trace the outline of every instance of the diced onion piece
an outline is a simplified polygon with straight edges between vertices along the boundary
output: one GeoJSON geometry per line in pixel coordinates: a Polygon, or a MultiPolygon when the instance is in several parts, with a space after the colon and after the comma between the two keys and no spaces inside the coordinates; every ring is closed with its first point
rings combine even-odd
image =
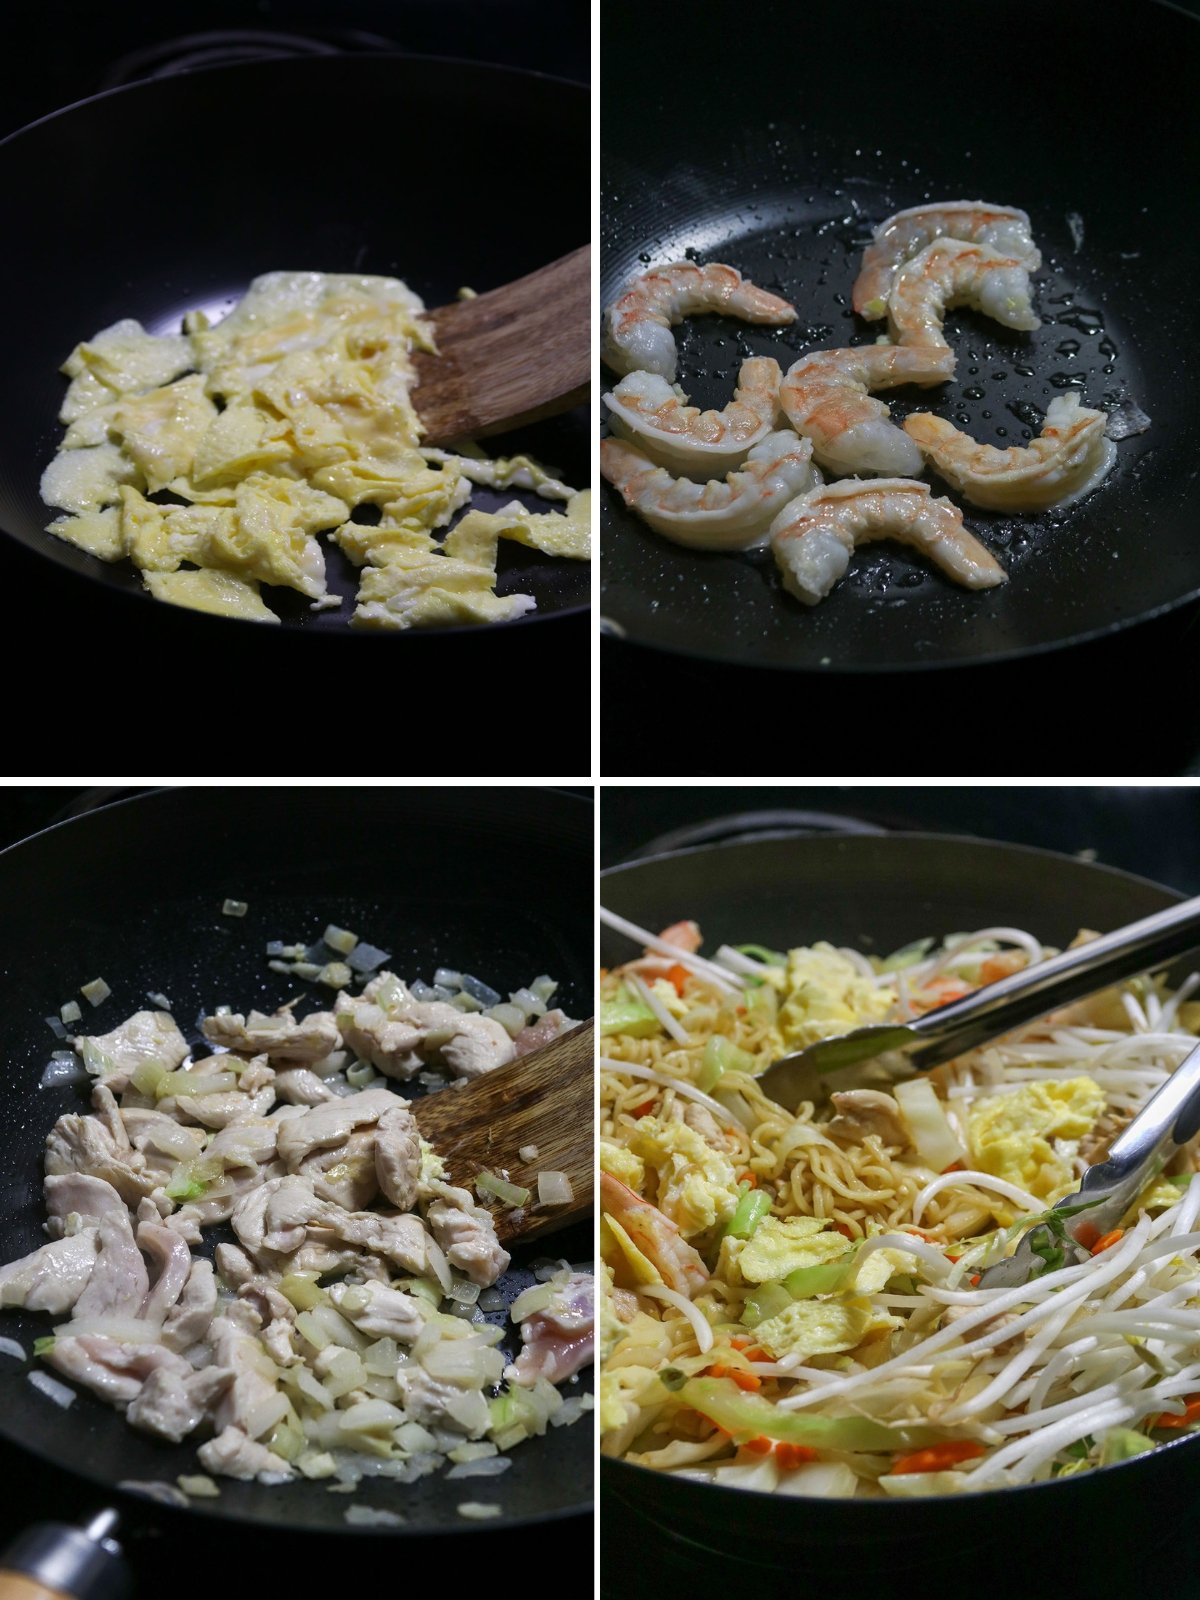
{"type": "Polygon", "coordinates": [[[85,996],[93,1007],[97,1007],[110,996],[112,991],[103,978],[97,978],[81,986],[80,992],[85,996]]]}
{"type": "Polygon", "coordinates": [[[507,1182],[489,1171],[485,1170],[478,1174],[475,1180],[475,1188],[481,1196],[491,1196],[508,1206],[523,1206],[530,1198],[531,1190],[507,1182]]]}
{"type": "Polygon", "coordinates": [[[350,967],[344,962],[331,962],[321,967],[317,975],[317,981],[328,987],[338,990],[346,989],[353,980],[353,973],[350,967]]]}
{"type": "Polygon", "coordinates": [[[425,1242],[427,1260],[431,1271],[444,1294],[448,1294],[453,1284],[453,1276],[446,1258],[440,1247],[432,1237],[428,1236],[425,1242]]]}
{"type": "Polygon", "coordinates": [[[359,940],[347,957],[347,963],[356,973],[365,974],[372,972],[391,959],[390,953],[359,940]]]}
{"type": "Polygon", "coordinates": [[[544,1205],[558,1205],[571,1203],[574,1198],[573,1188],[567,1173],[560,1171],[543,1171],[538,1173],[538,1186],[539,1202],[544,1205]]]}
{"type": "Polygon", "coordinates": [[[228,898],[222,904],[222,915],[239,918],[244,917],[248,910],[248,903],[228,898]]]}
{"type": "Polygon", "coordinates": [[[502,997],[500,992],[478,979],[468,974],[461,974],[461,986],[464,992],[468,993],[485,1007],[494,1007],[501,1003],[502,997]]]}
{"type": "Polygon", "coordinates": [[[58,1405],[65,1408],[73,1404],[77,1396],[75,1391],[55,1379],[43,1371],[36,1370],[27,1374],[29,1383],[45,1394],[58,1405]]]}
{"type": "MultiPolygon", "coordinates": [[[[171,1010],[171,1004],[168,998],[160,992],[148,991],[146,997],[156,1008],[168,1012],[171,1010]]],[[[191,1481],[200,1481],[198,1478],[191,1481]]]]}
{"type": "Polygon", "coordinates": [[[147,1143],[160,1152],[172,1155],[181,1160],[189,1160],[197,1155],[198,1147],[192,1131],[175,1124],[152,1124],[147,1136],[147,1143]]]}
{"type": "Polygon", "coordinates": [[[327,1452],[306,1452],[299,1456],[295,1463],[299,1471],[307,1478],[316,1480],[334,1476],[337,1469],[334,1457],[327,1452]]]}
{"type": "Polygon", "coordinates": [[[503,1294],[492,1286],[483,1290],[477,1303],[480,1309],[486,1313],[502,1311],[505,1307],[505,1300],[503,1294]]]}
{"type": "Polygon", "coordinates": [[[967,1154],[954,1132],[932,1085],[927,1078],[920,1077],[909,1081],[895,1083],[892,1091],[907,1125],[915,1148],[922,1161],[938,1173],[957,1162],[966,1162],[967,1154]]]}
{"type": "Polygon", "coordinates": [[[492,1477],[499,1476],[511,1466],[511,1457],[497,1455],[492,1457],[476,1459],[453,1466],[446,1474],[447,1479],[478,1477],[492,1477]]]}
{"type": "Polygon", "coordinates": [[[347,1082],[356,1089],[364,1089],[375,1080],[376,1074],[375,1069],[369,1062],[357,1062],[354,1066],[348,1069],[346,1073],[347,1082]]]}
{"type": "Polygon", "coordinates": [[[369,1373],[378,1376],[393,1377],[397,1369],[399,1356],[399,1346],[392,1337],[385,1337],[372,1344],[364,1354],[362,1359],[365,1370],[369,1373]]]}
{"type": "Polygon", "coordinates": [[[232,1072],[201,1073],[177,1071],[164,1073],[158,1080],[154,1092],[158,1099],[176,1095],[203,1096],[237,1088],[237,1075],[232,1072]]]}
{"type": "Polygon", "coordinates": [[[58,1017],[46,1017],[44,1020],[58,1039],[65,1040],[69,1037],[68,1031],[58,1017]]]}
{"type": "Polygon", "coordinates": [[[538,1147],[535,1143],[519,1147],[518,1154],[520,1159],[525,1162],[532,1162],[537,1159],[538,1153],[538,1147]]]}
{"type": "Polygon", "coordinates": [[[194,1476],[179,1476],[176,1481],[181,1491],[193,1498],[213,1498],[219,1496],[220,1490],[212,1478],[204,1474],[194,1476]]]}
{"type": "Polygon", "coordinates": [[[515,1038],[527,1024],[525,1013],[517,1006],[510,1003],[492,1004],[485,1014],[502,1025],[511,1037],[515,1038]]]}
{"type": "Polygon", "coordinates": [[[448,1292],[448,1297],[465,1306],[474,1306],[478,1300],[481,1292],[479,1286],[465,1279],[460,1278],[455,1281],[448,1292]]]}
{"type": "Polygon", "coordinates": [[[341,954],[348,955],[358,943],[358,936],[347,930],[331,924],[326,927],[322,936],[324,943],[332,949],[341,954]]]}
{"type": "Polygon", "coordinates": [[[553,1298],[554,1290],[548,1283],[539,1283],[531,1286],[520,1294],[512,1304],[509,1314],[513,1323],[519,1323],[529,1316],[546,1308],[553,1298]]]}
{"type": "Polygon", "coordinates": [[[6,1337],[0,1337],[0,1353],[22,1361],[27,1359],[25,1350],[19,1342],[6,1337]]]}
{"type": "Polygon", "coordinates": [[[483,1009],[479,1001],[464,991],[461,991],[454,995],[450,1003],[465,1013],[477,1013],[483,1009]]]}
{"type": "Polygon", "coordinates": [[[422,1364],[431,1377],[452,1381],[468,1387],[477,1387],[484,1382],[486,1373],[484,1357],[487,1352],[472,1346],[464,1341],[447,1341],[436,1344],[423,1358],[422,1364]]]}
{"type": "Polygon", "coordinates": [[[79,1059],[72,1056],[66,1059],[51,1059],[44,1070],[39,1082],[39,1088],[59,1087],[63,1085],[88,1081],[88,1074],[79,1059]]]}
{"type": "Polygon", "coordinates": [[[348,1506],[344,1513],[346,1523],[353,1526],[402,1526],[405,1520],[404,1516],[389,1510],[376,1508],[360,1504],[348,1506]]]}
{"type": "Polygon", "coordinates": [[[548,1003],[554,995],[558,987],[557,981],[546,975],[540,975],[529,986],[530,990],[542,1001],[548,1003]]]}
{"type": "Polygon", "coordinates": [[[80,1020],[82,1015],[81,1010],[77,1003],[71,999],[59,1009],[61,1020],[64,1024],[80,1020]]]}
{"type": "Polygon", "coordinates": [[[463,979],[461,973],[444,968],[438,968],[435,972],[433,980],[434,986],[439,986],[451,989],[461,989],[463,979]]]}
{"type": "Polygon", "coordinates": [[[290,968],[291,972],[305,981],[317,981],[325,967],[309,961],[297,961],[290,968]]]}
{"type": "Polygon", "coordinates": [[[462,1502],[457,1507],[458,1513],[465,1518],[476,1520],[483,1520],[497,1517],[502,1514],[502,1509],[499,1505],[473,1502],[462,1502]]]}
{"type": "Polygon", "coordinates": [[[130,1074],[130,1085],[140,1093],[149,1096],[154,1096],[161,1081],[168,1073],[168,1069],[162,1063],[154,1061],[143,1061],[130,1074]]]}
{"type": "Polygon", "coordinates": [[[539,1017],[545,1014],[547,1010],[546,1002],[539,996],[528,988],[521,988],[510,995],[510,1001],[521,1009],[529,1017],[539,1017]]]}
{"type": "Polygon", "coordinates": [[[395,1441],[402,1450],[413,1453],[432,1451],[436,1449],[436,1441],[433,1435],[423,1426],[414,1422],[407,1422],[396,1430],[395,1441]]]}

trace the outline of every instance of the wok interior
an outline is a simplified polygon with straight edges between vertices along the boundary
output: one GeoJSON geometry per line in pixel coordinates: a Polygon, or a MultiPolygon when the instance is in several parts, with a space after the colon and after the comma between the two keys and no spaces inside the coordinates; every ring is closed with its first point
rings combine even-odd
{"type": "MultiPolygon", "coordinates": [[[[571,251],[588,237],[588,94],[578,86],[472,64],[385,56],[323,56],[252,64],[142,83],[47,119],[0,146],[0,183],[21,226],[20,248],[6,253],[0,277],[10,316],[4,338],[6,397],[0,460],[0,528],[54,562],[114,587],[142,594],[141,576],[127,563],[106,564],[43,531],[56,514],[41,504],[38,484],[63,435],[57,416],[67,384],[58,369],[75,344],[121,318],[136,317],[151,333],[177,332],[188,309],[223,317],[257,274],[279,269],[401,276],[432,307],[453,301],[460,287],[494,289],[571,251]]],[[[542,613],[587,604],[588,564],[548,559],[504,540],[501,590],[532,592],[542,613]]],[[[563,470],[573,487],[588,480],[588,422],[586,409],[495,441],[491,454],[526,448],[563,470]]],[[[270,596],[288,610],[284,626],[344,630],[350,609],[312,613],[303,597],[275,589],[270,596]]],[[[356,569],[324,539],[332,588],[353,597],[356,569]]],[[[514,494],[480,491],[475,504],[493,510],[514,494]]]]}
{"type": "MultiPolygon", "coordinates": [[[[1081,927],[1107,932],[1183,898],[1176,892],[1131,875],[1040,850],[970,839],[899,835],[772,840],[685,851],[609,871],[601,880],[601,901],[609,909],[652,931],[691,916],[701,925],[707,954],[721,943],[760,943],[780,949],[824,939],[882,956],[915,939],[1002,925],[1024,927],[1048,944],[1065,945],[1081,927]]],[[[948,1557],[939,1541],[958,1535],[972,1550],[1013,1538],[1016,1528],[1046,1528],[1048,1490],[1053,1487],[1052,1513],[1102,1518],[1089,1557],[1104,1550],[1103,1512],[1117,1513],[1132,1491],[1165,1506],[1181,1503],[1200,1488],[1200,1449],[1183,1439],[1129,1462],[1044,1485],[924,1499],[841,1501],[786,1498],[708,1485],[604,1458],[605,1490],[697,1542],[732,1552],[734,1541],[717,1531],[734,1526],[750,1561],[821,1544],[819,1563],[844,1563],[850,1546],[856,1562],[892,1571],[898,1548],[919,1559],[948,1557]]],[[[610,966],[632,958],[629,943],[605,929],[601,941],[601,963],[610,966]]],[[[1194,955],[1177,963],[1172,975],[1179,979],[1198,966],[1194,955]]],[[[1109,1528],[1114,1539],[1129,1541],[1128,1517],[1109,1528]]]]}
{"type": "MultiPolygon", "coordinates": [[[[92,977],[104,976],[114,994],[79,1027],[104,1032],[144,1005],[148,989],[166,994],[185,1037],[195,1039],[199,1014],[221,1003],[269,1010],[302,991],[301,1013],[324,1006],[331,993],[269,971],[262,948],[269,939],[313,941],[331,921],[392,952],[392,970],[429,981],[438,964],[473,972],[508,992],[545,971],[560,980],[559,998],[570,1015],[589,1015],[591,1004],[591,811],[585,803],[565,796],[526,791],[522,816],[494,816],[478,791],[242,791],[233,816],[222,790],[154,794],[56,829],[0,857],[0,880],[7,904],[30,906],[29,885],[42,882],[39,910],[8,920],[0,934],[0,1004],[10,1085],[0,1112],[0,1260],[9,1261],[44,1244],[40,1154],[52,1121],[66,1111],[87,1109],[83,1091],[36,1087],[51,1050],[60,1047],[44,1021],[92,977]],[[542,863],[551,883],[514,904],[513,883],[542,863]],[[243,920],[220,914],[226,896],[250,903],[243,920]]],[[[193,1503],[200,1514],[340,1532],[348,1505],[358,1503],[399,1512],[409,1533],[470,1528],[455,1508],[460,1501],[483,1498],[503,1506],[505,1521],[546,1518],[586,1508],[591,1494],[591,1427],[587,1419],[514,1449],[511,1468],[493,1484],[447,1481],[440,1474],[401,1488],[383,1479],[366,1481],[354,1496],[330,1494],[325,1484],[302,1482],[274,1489],[222,1478],[220,1499],[193,1503]]],[[[25,1369],[6,1357],[0,1365],[0,1432],[55,1464],[92,1480],[109,1496],[121,1479],[166,1481],[196,1470],[195,1441],[172,1447],[135,1432],[118,1413],[85,1391],[64,1411],[27,1383],[25,1369]]],[[[591,1227],[585,1223],[514,1252],[513,1265],[498,1286],[508,1301],[533,1280],[528,1263],[548,1257],[587,1261],[591,1255],[591,1227]]],[[[1,1331],[25,1345],[50,1332],[54,1318],[6,1311],[1,1331]]]]}

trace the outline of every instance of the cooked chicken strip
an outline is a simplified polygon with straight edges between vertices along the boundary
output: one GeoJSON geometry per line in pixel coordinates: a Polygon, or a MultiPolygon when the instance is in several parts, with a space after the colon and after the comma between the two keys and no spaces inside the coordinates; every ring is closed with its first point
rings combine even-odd
{"type": "Polygon", "coordinates": [[[426,1219],[437,1242],[445,1252],[449,1262],[482,1287],[493,1285],[509,1265],[510,1256],[499,1244],[491,1214],[478,1206],[466,1190],[439,1183],[430,1186],[441,1196],[427,1208],[426,1219]]]}
{"type": "Polygon", "coordinates": [[[427,1270],[426,1231],[418,1215],[387,1216],[372,1212],[349,1212],[337,1206],[325,1205],[315,1240],[322,1243],[326,1230],[333,1238],[385,1257],[410,1273],[421,1275],[427,1270]]]}
{"type": "Polygon", "coordinates": [[[215,1415],[215,1426],[220,1429],[235,1425],[253,1439],[273,1427],[282,1414],[276,1389],[274,1364],[266,1354],[255,1334],[248,1331],[239,1318],[246,1314],[257,1324],[257,1314],[250,1306],[234,1304],[212,1321],[209,1337],[215,1365],[233,1370],[233,1381],[220,1400],[215,1415]]]}
{"type": "Polygon", "coordinates": [[[170,1350],[180,1352],[187,1350],[205,1338],[213,1318],[217,1303],[217,1290],[212,1264],[205,1259],[196,1259],[192,1263],[187,1283],[182,1294],[164,1322],[161,1338],[164,1345],[170,1350]]]}
{"type": "Polygon", "coordinates": [[[514,1382],[530,1386],[542,1377],[555,1384],[561,1383],[590,1363],[594,1357],[594,1278],[589,1274],[573,1273],[562,1286],[556,1286],[551,1300],[545,1308],[525,1318],[520,1324],[523,1347],[510,1372],[514,1382]]]}
{"type": "Polygon", "coordinates": [[[150,1160],[157,1154],[161,1164],[175,1164],[180,1158],[177,1148],[173,1150],[162,1140],[174,1141],[177,1147],[181,1133],[192,1142],[197,1154],[204,1146],[204,1134],[200,1129],[184,1127],[173,1117],[157,1109],[122,1109],[120,1115],[128,1142],[150,1160]]]}
{"type": "Polygon", "coordinates": [[[130,1075],[141,1065],[153,1062],[174,1071],[188,1055],[188,1046],[169,1014],[157,1011],[138,1011],[110,1033],[99,1036],[77,1035],[71,1042],[90,1070],[96,1072],[110,1090],[118,1094],[128,1087],[130,1075]]]}
{"type": "Polygon", "coordinates": [[[827,1132],[835,1139],[842,1139],[858,1144],[868,1135],[877,1135],[885,1145],[903,1150],[912,1142],[897,1102],[892,1096],[880,1091],[864,1089],[835,1092],[830,1098],[838,1114],[828,1123],[827,1132]]]}
{"type": "Polygon", "coordinates": [[[354,1129],[377,1122],[386,1112],[408,1104],[388,1089],[369,1089],[310,1108],[301,1116],[292,1116],[280,1126],[277,1141],[279,1155],[293,1173],[312,1152],[342,1145],[354,1129]]]}
{"type": "Polygon", "coordinates": [[[274,1086],[270,1084],[253,1094],[235,1090],[220,1091],[202,1096],[177,1096],[171,1102],[178,1114],[211,1129],[221,1129],[232,1123],[252,1118],[263,1118],[275,1104],[274,1086]]]}
{"type": "Polygon", "coordinates": [[[228,1124],[212,1137],[206,1149],[206,1154],[210,1157],[223,1159],[230,1167],[252,1169],[275,1158],[279,1124],[271,1118],[249,1116],[228,1124]]]}
{"type": "Polygon", "coordinates": [[[94,1085],[91,1098],[94,1110],[100,1121],[107,1131],[116,1150],[123,1154],[127,1153],[132,1147],[116,1100],[111,1089],[101,1082],[94,1085]]]}
{"type": "Polygon", "coordinates": [[[294,1475],[288,1463],[265,1447],[253,1441],[240,1429],[231,1426],[225,1428],[218,1436],[200,1447],[198,1457],[202,1466],[211,1473],[247,1481],[265,1476],[269,1481],[289,1479],[294,1475]]]}
{"type": "Polygon", "coordinates": [[[349,1210],[361,1210],[377,1197],[378,1187],[376,1160],[376,1133],[373,1127],[359,1130],[350,1134],[344,1145],[336,1148],[316,1151],[301,1163],[298,1172],[311,1181],[318,1196],[331,1203],[349,1210]]]}
{"type": "Polygon", "coordinates": [[[125,1203],[110,1183],[76,1172],[45,1177],[43,1190],[49,1219],[45,1230],[53,1238],[61,1238],[66,1231],[67,1219],[73,1214],[79,1218],[81,1226],[94,1228],[105,1213],[115,1210],[126,1211],[125,1203]]]}
{"type": "Polygon", "coordinates": [[[97,1228],[99,1251],[87,1286],[75,1305],[73,1315],[75,1319],[108,1317],[139,1318],[149,1287],[147,1269],[136,1244],[128,1212],[106,1212],[97,1228]]]}
{"type": "Polygon", "coordinates": [[[225,1284],[230,1287],[237,1288],[252,1279],[256,1273],[256,1268],[248,1255],[237,1246],[226,1243],[216,1245],[215,1256],[216,1268],[225,1284]]]}
{"type": "Polygon", "coordinates": [[[172,1368],[161,1367],[152,1373],[128,1407],[126,1418],[132,1425],[157,1436],[178,1443],[211,1416],[233,1381],[233,1372],[212,1366],[184,1377],[172,1368]]]}
{"type": "Polygon", "coordinates": [[[173,1231],[161,1224],[143,1221],[139,1223],[136,1238],[139,1248],[157,1264],[158,1271],[153,1286],[146,1295],[138,1315],[143,1320],[161,1322],[175,1305],[188,1282],[192,1267],[192,1258],[187,1244],[173,1231]]]}
{"type": "Polygon", "coordinates": [[[429,1304],[419,1296],[407,1294],[375,1281],[369,1281],[354,1287],[343,1283],[332,1285],[329,1290],[330,1297],[341,1312],[359,1331],[374,1338],[390,1337],[406,1344],[415,1342],[427,1322],[429,1304]],[[346,1303],[348,1297],[354,1306],[364,1293],[370,1298],[368,1304],[360,1309],[351,1309],[346,1303]]]}
{"type": "Polygon", "coordinates": [[[29,1255],[0,1268],[0,1306],[48,1311],[54,1315],[69,1312],[87,1288],[97,1256],[98,1234],[96,1228],[89,1228],[43,1246],[29,1255]]]}
{"type": "Polygon", "coordinates": [[[725,1134],[711,1113],[702,1105],[688,1102],[683,1109],[683,1122],[696,1132],[713,1148],[723,1153],[731,1152],[737,1148],[736,1140],[725,1134]]]}
{"type": "Polygon", "coordinates": [[[122,1154],[115,1145],[109,1131],[99,1118],[70,1113],[59,1117],[46,1140],[45,1172],[51,1176],[77,1172],[103,1180],[113,1187],[127,1206],[135,1208],[142,1197],[150,1193],[157,1181],[145,1169],[145,1158],[139,1151],[127,1150],[122,1154]]]}
{"type": "Polygon", "coordinates": [[[294,1067],[276,1072],[274,1080],[274,1088],[279,1098],[293,1105],[313,1106],[338,1098],[318,1075],[306,1068],[294,1067]]]}
{"type": "Polygon", "coordinates": [[[420,1136],[412,1113],[403,1105],[384,1113],[377,1124],[374,1151],[376,1174],[379,1187],[387,1198],[401,1211],[409,1211],[416,1202],[421,1166],[420,1136]]]}
{"type": "Polygon", "coordinates": [[[253,1010],[246,1016],[234,1013],[219,1013],[205,1018],[200,1027],[209,1042],[245,1054],[264,1053],[273,1060],[311,1062],[323,1059],[341,1046],[341,1038],[333,1014],[326,1012],[316,1012],[298,1021],[287,1009],[270,1016],[253,1010]]]}
{"type": "Polygon", "coordinates": [[[98,1334],[58,1336],[46,1354],[47,1362],[60,1372],[114,1404],[128,1403],[135,1399],[146,1379],[157,1369],[167,1368],[184,1379],[193,1373],[191,1366],[179,1356],[159,1344],[141,1344],[125,1343],[98,1334]]]}
{"type": "Polygon", "coordinates": [[[478,1077],[512,1061],[515,1055],[514,1042],[501,1024],[493,1019],[475,1014],[461,1014],[454,1036],[441,1046],[440,1057],[457,1077],[467,1079],[478,1077]]]}
{"type": "Polygon", "coordinates": [[[456,1409],[465,1410],[464,1402],[468,1399],[467,1391],[449,1382],[432,1378],[420,1367],[415,1364],[399,1368],[395,1379],[401,1392],[403,1407],[409,1418],[425,1426],[442,1428],[472,1437],[480,1437],[487,1429],[489,1420],[486,1402],[481,1393],[478,1417],[464,1422],[451,1414],[447,1407],[455,1403],[456,1409]]]}

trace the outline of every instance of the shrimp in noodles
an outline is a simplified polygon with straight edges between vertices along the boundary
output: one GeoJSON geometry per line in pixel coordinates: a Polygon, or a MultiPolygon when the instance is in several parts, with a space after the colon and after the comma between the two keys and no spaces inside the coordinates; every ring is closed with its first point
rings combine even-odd
{"type": "Polygon", "coordinates": [[[898,271],[888,301],[889,331],[900,346],[947,347],[943,329],[944,314],[950,307],[966,304],[1012,329],[1030,331],[1042,325],[1031,306],[1028,268],[1018,257],[1004,254],[989,247],[942,238],[930,245],[898,271]]]}
{"type": "Polygon", "coordinates": [[[912,476],[923,469],[920,451],[901,429],[889,421],[889,407],[868,391],[910,384],[930,386],[952,378],[956,360],[951,350],[907,349],[884,345],[867,346],[814,352],[798,360],[784,377],[780,391],[780,405],[796,431],[811,441],[818,464],[836,473],[877,473],[889,476],[912,476]]]}
{"type": "Polygon", "coordinates": [[[743,362],[733,400],[721,410],[702,410],[688,404],[681,391],[659,376],[646,372],[629,373],[604,400],[615,432],[639,445],[652,460],[677,474],[709,479],[741,466],[751,448],[771,432],[777,413],[781,371],[775,359],[754,357],[743,362]]]}
{"type": "Polygon", "coordinates": [[[601,1207],[603,1212],[623,1228],[634,1245],[659,1272],[666,1287],[691,1297],[708,1283],[709,1274],[699,1253],[683,1239],[676,1225],[654,1206],[610,1174],[602,1172],[600,1176],[601,1207]]]}
{"type": "Polygon", "coordinates": [[[1041,433],[1026,447],[998,448],[977,442],[948,422],[927,412],[909,416],[903,425],[931,465],[971,503],[988,508],[1014,510],[1040,510],[1078,500],[1095,488],[1110,470],[1117,451],[1105,435],[1106,415],[1082,405],[1078,395],[1072,392],[1051,401],[1041,433]]]}
{"type": "Polygon", "coordinates": [[[872,244],[864,251],[861,269],[852,292],[854,312],[872,321],[885,316],[887,299],[898,268],[938,238],[945,237],[989,246],[1021,261],[1032,271],[1041,265],[1041,256],[1031,237],[1029,216],[1022,210],[979,201],[957,201],[923,205],[895,213],[876,228],[872,244]]]}
{"type": "Polygon", "coordinates": [[[811,464],[812,444],[787,429],[770,434],[751,450],[742,469],[702,485],[685,478],[674,478],[667,469],[655,465],[641,450],[620,439],[604,438],[600,450],[602,474],[621,492],[627,506],[636,511],[651,527],[674,542],[696,548],[737,549],[764,542],[770,522],[788,501],[820,481],[811,464]]]}
{"type": "Polygon", "coordinates": [[[671,327],[692,314],[721,313],[754,323],[779,326],[795,321],[796,309],[786,301],[744,279],[735,268],[717,262],[702,266],[680,261],[649,270],[635,278],[607,313],[603,357],[607,364],[621,374],[643,369],[674,383],[677,367],[677,353],[671,327]]]}
{"type": "Polygon", "coordinates": [[[900,479],[884,479],[867,482],[848,480],[815,490],[785,508],[771,528],[771,546],[788,591],[809,606],[823,599],[847,570],[854,547],[869,541],[891,538],[911,546],[928,556],[947,576],[966,587],[978,589],[1004,583],[1007,573],[964,525],[961,512],[948,499],[933,499],[927,484],[900,479]]]}

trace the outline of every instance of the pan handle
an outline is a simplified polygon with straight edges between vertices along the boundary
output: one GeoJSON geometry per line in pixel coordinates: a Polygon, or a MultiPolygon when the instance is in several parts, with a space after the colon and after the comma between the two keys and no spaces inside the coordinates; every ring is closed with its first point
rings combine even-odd
{"type": "Polygon", "coordinates": [[[111,1536],[119,1518],[116,1510],[106,1509],[92,1518],[83,1528],[61,1523],[38,1523],[21,1534],[0,1559],[0,1600],[125,1600],[132,1593],[130,1574],[117,1541],[111,1536]]]}

